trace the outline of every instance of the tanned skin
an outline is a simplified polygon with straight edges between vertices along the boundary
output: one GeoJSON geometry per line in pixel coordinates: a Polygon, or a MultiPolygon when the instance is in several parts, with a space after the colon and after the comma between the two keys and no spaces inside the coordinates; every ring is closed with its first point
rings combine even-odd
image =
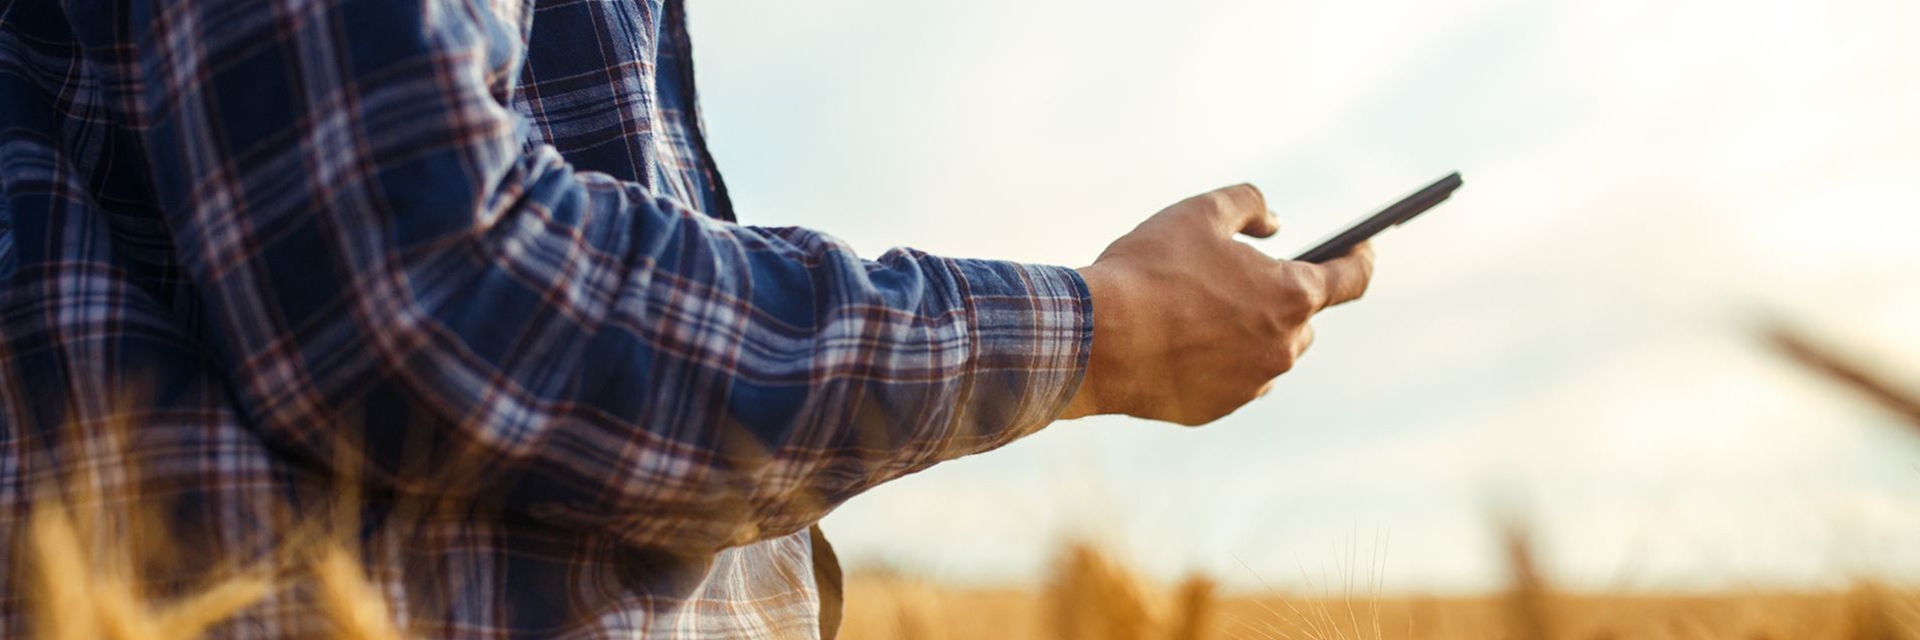
{"type": "Polygon", "coordinates": [[[1233,238],[1239,234],[1263,239],[1278,232],[1279,222],[1256,187],[1239,185],[1192,197],[1162,210],[1107,247],[1093,264],[1079,270],[1093,295],[1095,337],[1086,377],[1061,417],[1065,419],[1104,414],[1121,414],[1194,426],[1215,421],[1265,393],[1275,378],[1290,370],[1312,341],[1311,317],[1326,308],[1360,298],[1368,287],[1374,259],[1370,245],[1362,243],[1347,255],[1321,264],[1276,260],[1233,238]]]}

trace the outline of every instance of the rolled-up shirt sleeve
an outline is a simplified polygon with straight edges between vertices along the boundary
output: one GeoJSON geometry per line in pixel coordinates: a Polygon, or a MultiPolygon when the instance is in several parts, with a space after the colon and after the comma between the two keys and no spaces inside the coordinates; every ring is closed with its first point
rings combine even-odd
{"type": "Polygon", "coordinates": [[[263,439],[290,455],[406,492],[484,501],[562,526],[599,528],[633,545],[698,554],[798,531],[863,490],[947,459],[992,449],[1038,429],[1057,417],[1081,382],[1092,338],[1093,309],[1084,281],[1071,269],[895,250],[868,261],[827,235],[796,228],[755,228],[714,220],[639,185],[573,169],[550,147],[530,144],[505,101],[522,56],[519,31],[477,2],[314,0],[267,2],[139,2],[126,24],[147,30],[139,50],[89,52],[106,63],[139,65],[141,82],[128,90],[171,232],[208,319],[210,348],[230,375],[246,420],[263,439]]]}

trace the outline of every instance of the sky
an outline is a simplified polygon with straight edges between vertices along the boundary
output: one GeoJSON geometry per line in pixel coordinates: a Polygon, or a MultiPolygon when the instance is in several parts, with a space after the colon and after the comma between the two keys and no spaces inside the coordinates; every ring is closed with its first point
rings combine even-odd
{"type": "Polygon", "coordinates": [[[1280,236],[1253,245],[1280,258],[1453,169],[1467,182],[1448,204],[1376,240],[1377,272],[1367,299],[1317,317],[1315,347],[1270,395],[1200,430],[1116,417],[1063,422],[998,451],[947,463],[852,499],[823,523],[849,566],[885,565],[948,581],[990,583],[1032,580],[1064,536],[1094,536],[1157,577],[1202,570],[1241,587],[1312,591],[1371,581],[1385,591],[1481,591],[1503,584],[1492,514],[1519,511],[1532,524],[1549,578],[1575,589],[1821,588],[1864,575],[1920,575],[1920,445],[1880,411],[1778,359],[1753,336],[1768,318],[1786,318],[1920,385],[1920,74],[1920,5],[1907,0],[1516,1],[1068,0],[702,0],[689,8],[708,135],[743,222],[826,230],[871,256],[898,245],[942,254],[1082,266],[1142,219],[1186,196],[1242,181],[1260,185],[1284,223],[1280,236]]]}

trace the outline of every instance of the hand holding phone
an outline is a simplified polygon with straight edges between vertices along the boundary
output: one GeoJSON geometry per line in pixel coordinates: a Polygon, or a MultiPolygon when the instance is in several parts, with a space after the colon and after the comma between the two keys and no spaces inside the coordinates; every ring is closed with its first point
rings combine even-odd
{"type": "Polygon", "coordinates": [[[1078,270],[1093,304],[1093,336],[1083,379],[1059,418],[1117,413],[1190,425],[1209,423],[1259,396],[1280,375],[1290,370],[1312,341],[1311,317],[1325,308],[1359,298],[1370,276],[1369,256],[1351,253],[1358,243],[1439,203],[1462,183],[1456,173],[1344,231],[1292,261],[1278,261],[1234,236],[1271,237],[1279,225],[1258,189],[1243,184],[1188,198],[1159,212],[1108,246],[1093,264],[1078,270]]]}

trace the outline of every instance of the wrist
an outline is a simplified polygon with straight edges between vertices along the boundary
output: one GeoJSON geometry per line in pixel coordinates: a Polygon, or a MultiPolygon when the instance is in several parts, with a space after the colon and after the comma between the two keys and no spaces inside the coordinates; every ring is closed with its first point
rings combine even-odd
{"type": "Polygon", "coordinates": [[[1086,285],[1092,302],[1093,316],[1093,339],[1085,370],[1078,387],[1059,419],[1071,419],[1118,412],[1111,391],[1117,360],[1113,355],[1120,342],[1117,335],[1124,324],[1125,313],[1121,289],[1106,269],[1097,265],[1077,269],[1086,285]]]}

